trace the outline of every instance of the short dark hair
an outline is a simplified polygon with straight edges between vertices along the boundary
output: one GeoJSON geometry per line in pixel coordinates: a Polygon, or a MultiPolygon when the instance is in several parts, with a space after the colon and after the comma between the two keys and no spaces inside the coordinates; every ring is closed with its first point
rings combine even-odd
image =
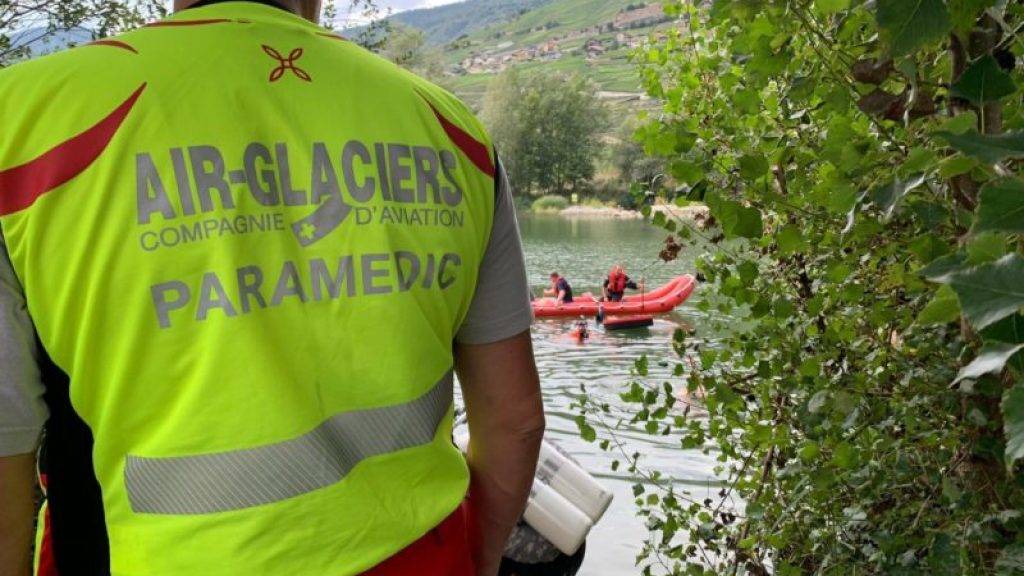
{"type": "Polygon", "coordinates": [[[555,278],[553,277],[558,277],[560,276],[558,272],[551,272],[550,277],[555,278]]]}

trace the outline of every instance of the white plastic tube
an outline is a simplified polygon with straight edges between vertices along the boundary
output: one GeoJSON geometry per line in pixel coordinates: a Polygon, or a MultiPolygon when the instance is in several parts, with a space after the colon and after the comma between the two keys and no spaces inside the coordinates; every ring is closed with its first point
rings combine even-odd
{"type": "Polygon", "coordinates": [[[564,554],[571,556],[577,552],[586,539],[593,525],[586,515],[549,486],[535,480],[523,518],[528,524],[564,554]]]}
{"type": "MultiPolygon", "coordinates": [[[[602,487],[590,474],[555,448],[547,439],[542,444],[536,476],[523,518],[532,527],[566,555],[575,554],[586,538],[594,524],[603,516],[612,501],[613,495],[602,487]]],[[[464,427],[454,434],[454,443],[465,453],[469,449],[469,433],[464,427]]]]}
{"type": "Polygon", "coordinates": [[[546,440],[542,443],[536,476],[538,481],[549,486],[585,514],[595,524],[600,520],[612,502],[613,494],[607,490],[580,466],[562,454],[546,440]]]}

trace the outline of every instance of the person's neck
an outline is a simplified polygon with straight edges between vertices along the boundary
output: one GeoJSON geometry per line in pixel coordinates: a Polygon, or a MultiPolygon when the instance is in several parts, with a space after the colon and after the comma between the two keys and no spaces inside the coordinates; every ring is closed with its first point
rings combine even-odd
{"type": "MultiPolygon", "coordinates": [[[[309,17],[304,12],[302,5],[298,0],[241,0],[244,1],[253,2],[278,8],[295,14],[304,17],[309,17]]],[[[174,8],[176,12],[194,8],[199,8],[228,1],[238,1],[236,0],[176,0],[174,8]]]]}

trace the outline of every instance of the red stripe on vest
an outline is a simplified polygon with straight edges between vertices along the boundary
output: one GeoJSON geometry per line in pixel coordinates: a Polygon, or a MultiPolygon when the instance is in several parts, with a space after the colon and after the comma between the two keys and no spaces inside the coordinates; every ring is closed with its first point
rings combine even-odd
{"type": "Polygon", "coordinates": [[[190,20],[168,21],[164,21],[156,22],[146,25],[146,27],[169,27],[194,26],[223,23],[232,22],[230,19],[207,19],[203,20],[190,20]]]}
{"type": "Polygon", "coordinates": [[[73,179],[88,168],[104,151],[145,88],[144,83],[132,95],[98,123],[81,133],[51,149],[37,158],[26,163],[0,172],[0,216],[5,216],[28,208],[42,195],[73,179]]]}
{"type": "Polygon", "coordinates": [[[490,156],[490,151],[487,146],[450,121],[431,103],[421,94],[421,98],[425,100],[449,137],[458,148],[463,151],[476,167],[490,177],[494,177],[496,173],[496,168],[490,156]]]}
{"type": "Polygon", "coordinates": [[[122,41],[109,39],[95,41],[85,45],[88,46],[108,46],[120,48],[131,52],[137,54],[139,53],[134,47],[122,41]]]}
{"type": "Polygon", "coordinates": [[[318,35],[335,40],[343,42],[347,42],[349,41],[345,38],[336,34],[330,33],[318,33],[318,35]]]}

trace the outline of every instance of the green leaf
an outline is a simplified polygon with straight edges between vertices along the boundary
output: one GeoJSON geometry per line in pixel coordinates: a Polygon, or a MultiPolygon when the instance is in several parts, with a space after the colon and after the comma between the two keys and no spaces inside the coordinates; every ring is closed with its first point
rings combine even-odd
{"type": "Polygon", "coordinates": [[[982,189],[975,223],[973,227],[973,232],[988,231],[1000,231],[1016,233],[1024,232],[1024,181],[1013,178],[1008,178],[989,183],[982,189]]]}
{"type": "Polygon", "coordinates": [[[982,11],[996,4],[996,0],[948,0],[947,2],[952,21],[957,32],[964,34],[970,31],[974,26],[978,18],[982,11]]]}
{"type": "Polygon", "coordinates": [[[1016,313],[1024,303],[1024,259],[1019,254],[1013,253],[1002,258],[996,262],[982,265],[963,271],[951,274],[950,282],[959,297],[964,314],[974,327],[980,330],[1006,317],[1016,313]]]}
{"type": "Polygon", "coordinates": [[[849,265],[839,262],[840,263],[835,263],[829,266],[826,272],[828,280],[835,283],[844,283],[850,275],[852,271],[849,265]]]}
{"type": "Polygon", "coordinates": [[[850,0],[814,0],[814,5],[815,9],[818,13],[827,15],[836,13],[837,12],[848,9],[850,5],[850,0]]]}
{"type": "Polygon", "coordinates": [[[876,20],[890,46],[891,53],[898,56],[908,54],[923,46],[943,39],[952,30],[952,22],[943,0],[877,0],[876,20]]]}
{"type": "Polygon", "coordinates": [[[649,360],[647,355],[643,353],[638,359],[634,361],[634,369],[639,376],[647,376],[649,372],[649,360]]]}
{"type": "Polygon", "coordinates": [[[973,157],[958,155],[954,155],[943,160],[939,165],[938,176],[943,179],[948,179],[969,172],[979,165],[977,159],[973,157]]]}
{"type": "Polygon", "coordinates": [[[994,164],[1008,158],[1024,158],[1024,131],[1008,132],[997,135],[986,135],[980,134],[976,131],[970,131],[962,134],[956,134],[948,132],[939,132],[935,134],[946,140],[955,149],[965,154],[976,157],[988,164],[994,164]]]}
{"type": "Polygon", "coordinates": [[[764,156],[756,155],[744,155],[739,160],[740,175],[745,179],[750,180],[755,180],[766,174],[769,170],[769,165],[764,156]]]}
{"type": "Polygon", "coordinates": [[[993,56],[986,55],[969,66],[958,81],[951,86],[951,96],[965,99],[978,106],[991,102],[997,101],[1016,92],[1017,88],[1011,76],[1000,68],[993,56]]]}
{"type": "Polygon", "coordinates": [[[971,237],[966,247],[968,258],[968,263],[972,265],[983,264],[994,262],[1007,254],[1007,238],[1003,234],[991,232],[985,232],[971,237]]]}
{"type": "Polygon", "coordinates": [[[919,147],[915,147],[908,152],[908,157],[900,167],[900,173],[906,175],[924,172],[930,169],[936,160],[936,153],[928,148],[919,147]]]}
{"type": "Polygon", "coordinates": [[[820,447],[816,442],[810,441],[805,441],[798,451],[799,458],[804,462],[809,463],[816,459],[820,454],[820,447]]]}
{"type": "Polygon", "coordinates": [[[947,324],[956,321],[960,316],[960,308],[959,301],[955,293],[949,285],[942,285],[928,304],[921,310],[916,319],[919,324],[924,325],[947,324]]]}
{"type": "Polygon", "coordinates": [[[1004,422],[1004,434],[1006,438],[1005,458],[1007,468],[1011,469],[1016,461],[1024,456],[1024,383],[1019,382],[1004,392],[1001,404],[1004,422]]]}
{"type": "Polygon", "coordinates": [[[973,130],[977,131],[979,123],[977,114],[973,111],[967,111],[959,114],[942,122],[939,127],[939,131],[948,132],[954,134],[962,134],[973,130]]]}
{"type": "Polygon", "coordinates": [[[963,493],[962,491],[951,478],[945,477],[942,481],[942,493],[947,502],[955,502],[959,501],[963,493]]]}
{"type": "Polygon", "coordinates": [[[916,238],[911,241],[908,248],[920,262],[925,263],[933,262],[937,259],[950,253],[951,250],[948,244],[935,234],[927,233],[916,238]]]}
{"type": "Polygon", "coordinates": [[[836,446],[832,460],[835,465],[841,468],[850,469],[856,466],[858,459],[858,455],[856,449],[848,443],[844,442],[836,446]]]}
{"type": "Polygon", "coordinates": [[[802,376],[811,377],[815,377],[819,375],[821,370],[821,363],[819,359],[812,357],[813,358],[808,358],[801,362],[800,366],[798,367],[798,371],[802,376]]]}
{"type": "Polygon", "coordinates": [[[755,208],[743,206],[740,202],[724,199],[716,194],[709,194],[707,201],[710,210],[715,219],[720,223],[723,232],[727,238],[757,238],[763,235],[763,223],[760,211],[755,208]]]}
{"type": "Polygon", "coordinates": [[[596,439],[596,430],[592,426],[585,422],[578,422],[579,431],[582,439],[587,442],[594,442],[596,439]]]}
{"type": "Polygon", "coordinates": [[[1024,344],[1013,344],[997,342],[993,343],[986,343],[982,348],[977,357],[960,371],[953,383],[955,384],[965,379],[977,379],[984,375],[997,373],[1001,372],[1011,358],[1024,349],[1024,344]]]}
{"type": "Polygon", "coordinates": [[[918,271],[919,275],[932,282],[945,284],[950,282],[954,273],[962,271],[967,264],[967,257],[965,253],[957,252],[937,259],[918,271]]]}
{"type": "Polygon", "coordinates": [[[951,539],[947,534],[939,533],[936,537],[929,551],[927,559],[928,569],[927,573],[930,576],[956,576],[961,573],[958,569],[957,554],[951,539]]]}
{"type": "MultiPolygon", "coordinates": [[[[1000,342],[1014,344],[1024,344],[1024,315],[1019,314],[1015,314],[996,323],[981,331],[981,335],[986,342],[1000,342]]],[[[1019,372],[1024,373],[1024,357],[1019,355],[1011,359],[1010,365],[1019,372]]]]}
{"type": "Polygon", "coordinates": [[[736,269],[742,282],[746,284],[752,283],[759,276],[759,270],[757,265],[755,262],[747,260],[739,264],[736,269]]]}
{"type": "Polygon", "coordinates": [[[883,211],[886,219],[891,218],[900,202],[907,194],[924,183],[925,179],[924,174],[918,174],[912,176],[905,180],[901,178],[897,178],[884,185],[874,189],[870,192],[872,201],[883,211]]]}
{"type": "Polygon", "coordinates": [[[701,181],[703,177],[704,173],[703,169],[695,163],[687,161],[677,161],[672,163],[671,168],[671,172],[674,178],[683,183],[692,185],[701,181]]]}
{"type": "Polygon", "coordinates": [[[776,240],[780,254],[787,256],[805,250],[806,244],[798,227],[793,225],[788,225],[778,232],[776,236],[776,240]]]}

